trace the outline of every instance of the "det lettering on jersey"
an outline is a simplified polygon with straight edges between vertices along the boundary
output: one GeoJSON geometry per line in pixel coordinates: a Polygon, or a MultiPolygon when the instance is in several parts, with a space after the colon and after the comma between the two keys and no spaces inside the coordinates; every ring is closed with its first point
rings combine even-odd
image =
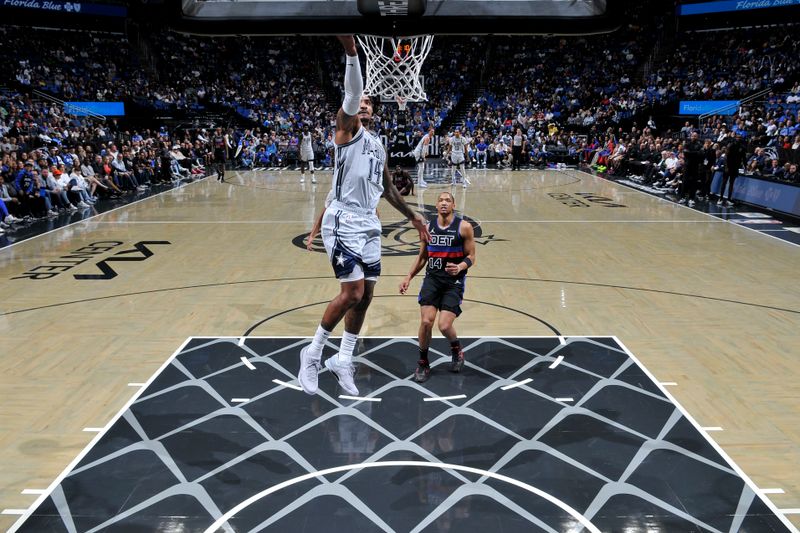
{"type": "Polygon", "coordinates": [[[455,239],[455,235],[442,235],[432,234],[429,244],[433,246],[450,246],[455,239]]]}

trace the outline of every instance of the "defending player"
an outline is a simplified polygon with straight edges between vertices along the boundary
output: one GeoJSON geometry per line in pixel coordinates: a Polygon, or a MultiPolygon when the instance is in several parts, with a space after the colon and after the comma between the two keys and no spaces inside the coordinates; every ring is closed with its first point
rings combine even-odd
{"type": "Polygon", "coordinates": [[[440,331],[450,342],[452,359],[450,368],[451,372],[460,372],[464,362],[464,355],[453,324],[462,311],[460,306],[464,293],[467,270],[474,265],[475,259],[474,229],[470,223],[455,215],[455,198],[450,192],[442,192],[437,198],[437,207],[438,215],[429,222],[430,239],[428,243],[422,243],[419,254],[409,273],[399,285],[400,294],[405,294],[413,277],[425,267],[426,273],[418,298],[421,314],[421,322],[418,335],[420,355],[414,378],[416,382],[424,382],[429,378],[431,370],[428,355],[433,326],[439,311],[438,327],[440,331]]]}

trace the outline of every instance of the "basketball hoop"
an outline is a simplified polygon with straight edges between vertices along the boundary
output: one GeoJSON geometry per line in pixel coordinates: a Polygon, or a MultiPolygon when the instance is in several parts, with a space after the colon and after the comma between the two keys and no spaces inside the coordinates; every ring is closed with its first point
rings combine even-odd
{"type": "Polygon", "coordinates": [[[396,100],[403,110],[407,102],[427,101],[427,96],[421,83],[420,76],[421,67],[431,49],[433,35],[403,37],[357,36],[366,56],[366,79],[364,94],[380,97],[389,101],[398,97],[402,98],[403,104],[396,100]]]}

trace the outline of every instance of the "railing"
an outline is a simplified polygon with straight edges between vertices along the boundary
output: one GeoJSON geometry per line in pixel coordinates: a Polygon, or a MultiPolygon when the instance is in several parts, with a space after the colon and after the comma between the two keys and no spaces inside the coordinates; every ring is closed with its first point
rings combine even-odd
{"type": "Polygon", "coordinates": [[[59,105],[63,108],[65,113],[72,114],[80,113],[93,119],[105,122],[106,118],[105,116],[94,112],[88,109],[72,104],[68,104],[63,100],[33,88],[32,93],[38,97],[59,105]]]}
{"type": "Polygon", "coordinates": [[[770,87],[757,92],[735,103],[725,105],[721,107],[700,115],[698,117],[698,128],[702,127],[703,121],[707,118],[729,110],[733,108],[738,108],[771,92],[773,89],[770,87]]]}
{"type": "Polygon", "coordinates": [[[654,64],[660,52],[663,39],[664,39],[664,30],[662,29],[656,40],[652,50],[644,64],[642,66],[640,72],[640,78],[642,83],[646,82],[652,70],[654,64]]]}

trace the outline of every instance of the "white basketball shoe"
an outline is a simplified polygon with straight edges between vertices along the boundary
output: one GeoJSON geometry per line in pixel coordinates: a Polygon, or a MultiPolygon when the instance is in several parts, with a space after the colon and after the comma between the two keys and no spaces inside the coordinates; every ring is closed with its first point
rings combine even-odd
{"type": "Polygon", "coordinates": [[[354,379],[355,367],[351,364],[341,365],[336,363],[336,356],[326,359],[324,364],[326,368],[334,374],[343,390],[348,394],[353,396],[357,396],[359,391],[358,390],[354,383],[354,379]]]}
{"type": "Polygon", "coordinates": [[[298,375],[298,381],[305,392],[310,395],[316,394],[318,387],[318,374],[321,367],[320,363],[320,359],[316,359],[308,354],[311,345],[303,347],[300,353],[300,369],[298,375]]]}

